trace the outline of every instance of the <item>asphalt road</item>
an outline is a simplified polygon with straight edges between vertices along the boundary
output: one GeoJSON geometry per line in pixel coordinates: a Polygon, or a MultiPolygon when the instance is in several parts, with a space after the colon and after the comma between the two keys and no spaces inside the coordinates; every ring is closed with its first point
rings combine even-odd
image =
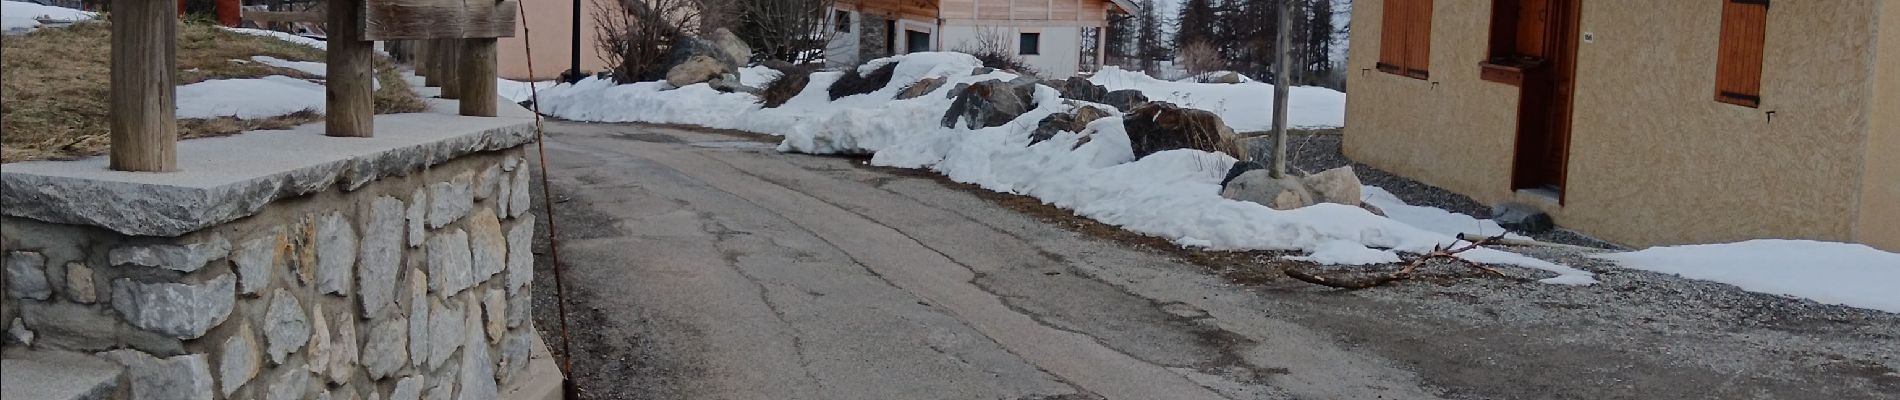
{"type": "MultiPolygon", "coordinates": [[[[1580,289],[1519,282],[1453,280],[1352,292],[1326,290],[1295,283],[1239,285],[1171,253],[1092,236],[1015,211],[929,177],[863,167],[860,159],[779,154],[770,143],[746,136],[667,127],[553,122],[547,148],[568,306],[576,382],[587,399],[1221,399],[1638,398],[1900,398],[1899,317],[1741,293],[1695,294],[1705,286],[1644,274],[1604,274],[1604,285],[1580,289]],[[1660,302],[1616,290],[1629,285],[1652,287],[1697,301],[1660,302]],[[1723,322],[1722,302],[1736,303],[1763,321],[1723,322]],[[1658,322],[1651,315],[1694,314],[1658,322]],[[1825,312],[1820,322],[1801,316],[1825,312]]],[[[548,262],[544,253],[537,284],[537,322],[560,353],[548,262]]]]}

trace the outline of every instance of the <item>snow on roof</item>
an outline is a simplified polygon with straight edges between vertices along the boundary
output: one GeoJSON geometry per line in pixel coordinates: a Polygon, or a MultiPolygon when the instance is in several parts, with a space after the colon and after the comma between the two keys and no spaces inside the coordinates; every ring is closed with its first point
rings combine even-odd
{"type": "Polygon", "coordinates": [[[1110,0],[1110,3],[1121,9],[1124,13],[1133,14],[1137,12],[1137,7],[1133,3],[1128,0],[1110,0]]]}

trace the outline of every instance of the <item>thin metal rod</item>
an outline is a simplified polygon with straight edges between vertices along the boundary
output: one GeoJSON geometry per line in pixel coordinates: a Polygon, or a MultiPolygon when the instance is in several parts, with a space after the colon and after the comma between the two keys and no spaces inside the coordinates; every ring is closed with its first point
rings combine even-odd
{"type": "Polygon", "coordinates": [[[533,81],[534,73],[530,27],[524,7],[518,9],[521,24],[526,65],[530,77],[529,86],[534,118],[537,149],[541,167],[540,174],[546,220],[548,228],[549,254],[555,279],[557,313],[560,326],[561,344],[562,349],[561,368],[565,378],[563,387],[567,399],[578,398],[577,381],[573,372],[572,363],[573,356],[567,314],[564,307],[567,302],[565,297],[555,219],[553,211],[555,204],[551,195],[550,183],[546,153],[546,141],[542,116],[539,110],[538,89],[533,81]]]}

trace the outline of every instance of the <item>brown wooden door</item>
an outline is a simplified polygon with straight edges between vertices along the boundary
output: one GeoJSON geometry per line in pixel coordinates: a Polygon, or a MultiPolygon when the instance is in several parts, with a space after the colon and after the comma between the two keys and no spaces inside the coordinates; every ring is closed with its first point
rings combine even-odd
{"type": "Polygon", "coordinates": [[[1576,55],[1579,35],[1578,18],[1581,0],[1548,0],[1548,34],[1544,36],[1544,60],[1534,67],[1525,69],[1524,73],[1512,184],[1514,189],[1547,189],[1562,192],[1565,179],[1576,68],[1576,55]]]}

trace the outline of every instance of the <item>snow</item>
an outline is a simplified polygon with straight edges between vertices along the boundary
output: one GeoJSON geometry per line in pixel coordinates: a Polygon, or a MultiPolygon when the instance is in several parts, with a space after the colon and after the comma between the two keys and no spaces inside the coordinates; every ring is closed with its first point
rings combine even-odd
{"type": "Polygon", "coordinates": [[[245,28],[239,28],[221,27],[228,31],[249,35],[270,37],[289,42],[303,45],[320,49],[327,49],[327,43],[324,41],[282,32],[261,29],[245,28]]]}
{"type": "Polygon", "coordinates": [[[28,31],[41,26],[40,20],[71,22],[93,19],[96,14],[92,12],[60,7],[43,5],[19,1],[0,1],[0,31],[28,31]]]}
{"type": "Polygon", "coordinates": [[[321,62],[299,61],[286,60],[269,56],[254,56],[251,60],[267,65],[278,67],[293,69],[318,76],[327,76],[327,64],[321,62]]]}
{"type": "Polygon", "coordinates": [[[323,85],[300,79],[277,75],[262,78],[211,80],[177,87],[177,118],[212,118],[230,116],[245,119],[275,117],[307,109],[320,111],[324,109],[325,95],[323,85]]]}
{"type": "Polygon", "coordinates": [[[1475,218],[1470,216],[1433,207],[1413,206],[1407,204],[1388,191],[1378,187],[1369,185],[1362,188],[1362,200],[1382,210],[1388,217],[1422,229],[1447,235],[1471,234],[1484,237],[1489,237],[1504,233],[1508,239],[1530,239],[1521,235],[1510,233],[1493,220],[1475,218]]]}
{"type": "Polygon", "coordinates": [[[1763,239],[1731,243],[1658,247],[1637,251],[1596,256],[1618,262],[1624,267],[1670,274],[1733,285],[1748,291],[1812,299],[1817,302],[1900,313],[1900,255],[1859,244],[1800,240],[1763,239]]]}
{"type": "MultiPolygon", "coordinates": [[[[871,165],[933,170],[954,180],[1001,192],[1027,195],[1083,216],[1135,232],[1169,239],[1178,245],[1219,250],[1304,250],[1315,263],[1368,264],[1394,261],[1399,253],[1425,253],[1439,246],[1464,244],[1449,233],[1463,228],[1434,230],[1376,215],[1357,207],[1329,203],[1285,211],[1219,197],[1219,181],[1236,160],[1229,155],[1193,150],[1170,150],[1135,159],[1119,113],[1094,121],[1080,132],[1064,132],[1032,146],[1027,135],[1042,117],[1075,107],[1049,86],[1037,86],[1032,109],[1004,126],[973,130],[940,127],[940,120],[952,101],[943,95],[957,84],[1016,77],[1004,71],[972,76],[977,59],[961,53],[915,53],[867,62],[861,71],[897,62],[891,83],[875,92],[830,100],[825,89],[842,74],[838,72],[814,72],[806,89],[779,108],[762,109],[753,95],[716,92],[703,83],[672,89],[662,81],[618,85],[593,78],[540,91],[542,111],[554,117],[582,121],[680,123],[782,135],[779,151],[818,154],[872,154],[871,165]],[[892,100],[899,90],[928,76],[947,78],[941,89],[912,99],[892,100]]],[[[1168,82],[1112,70],[1095,78],[1110,88],[1138,87],[1161,99],[1210,109],[1226,117],[1253,122],[1251,114],[1266,114],[1271,86],[1256,83],[1227,85],[1168,82]]],[[[1344,96],[1327,89],[1296,88],[1291,118],[1297,126],[1337,126],[1344,96]]],[[[1474,261],[1539,269],[1555,273],[1544,282],[1583,285],[1596,283],[1591,273],[1517,254],[1491,249],[1476,249],[1459,255],[1474,261]]],[[[1419,218],[1415,222],[1454,226],[1467,221],[1419,218]]],[[[1432,216],[1426,207],[1406,208],[1394,198],[1402,213],[1432,216]]],[[[1472,219],[1470,225],[1481,231],[1488,228],[1472,219]]]]}
{"type": "Polygon", "coordinates": [[[555,86],[560,82],[552,80],[533,82],[525,82],[503,79],[498,79],[498,89],[497,93],[499,97],[518,103],[531,100],[534,92],[545,90],[555,86]]]}
{"type": "MultiPolygon", "coordinates": [[[[1238,132],[1265,131],[1272,128],[1273,84],[1253,80],[1237,84],[1178,82],[1157,79],[1109,65],[1088,79],[1111,90],[1138,89],[1151,100],[1165,101],[1182,106],[1210,111],[1220,115],[1227,124],[1238,132]]],[[[1321,87],[1297,86],[1289,89],[1288,126],[1305,128],[1338,127],[1344,125],[1345,93],[1321,87]]]]}

